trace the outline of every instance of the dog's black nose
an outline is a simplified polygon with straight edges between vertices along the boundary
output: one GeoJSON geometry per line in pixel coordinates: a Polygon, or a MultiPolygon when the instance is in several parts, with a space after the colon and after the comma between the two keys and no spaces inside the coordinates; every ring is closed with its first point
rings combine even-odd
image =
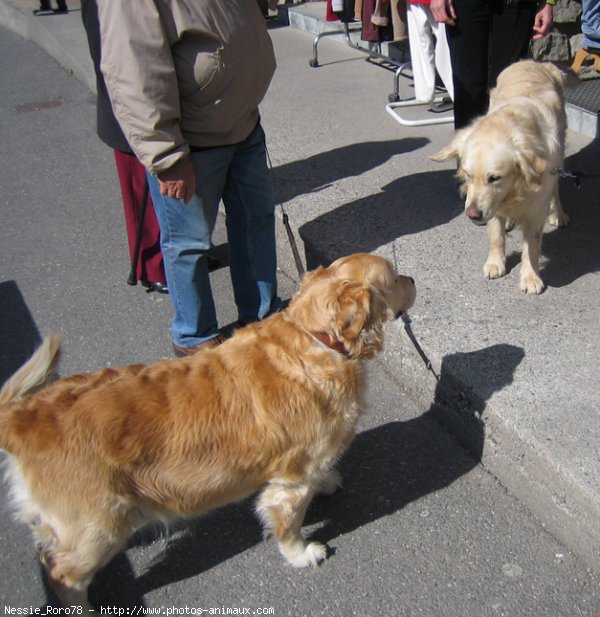
{"type": "Polygon", "coordinates": [[[409,276],[410,277],[408,277],[410,281],[411,281],[414,286],[415,282],[413,278],[409,276]]]}

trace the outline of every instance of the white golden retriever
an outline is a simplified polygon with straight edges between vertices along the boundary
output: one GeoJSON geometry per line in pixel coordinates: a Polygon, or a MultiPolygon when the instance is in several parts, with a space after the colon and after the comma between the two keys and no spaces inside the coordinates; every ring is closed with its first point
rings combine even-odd
{"type": "Polygon", "coordinates": [[[484,268],[485,277],[492,279],[506,275],[505,230],[508,224],[515,223],[523,230],[523,241],[520,278],[520,289],[526,293],[539,294],[545,287],[539,272],[539,261],[544,222],[561,227],[569,221],[559,201],[557,170],[562,167],[565,147],[566,119],[564,100],[564,88],[567,83],[575,85],[578,81],[574,74],[563,72],[552,64],[526,60],[511,65],[501,73],[490,95],[490,107],[487,114],[477,119],[467,128],[457,131],[451,143],[431,158],[437,161],[457,158],[461,196],[465,197],[465,212],[473,222],[480,225],[487,224],[489,239],[489,253],[484,268]]]}
{"type": "Polygon", "coordinates": [[[19,518],[30,524],[50,581],[65,605],[87,606],[87,588],[97,571],[123,548],[129,536],[143,524],[193,516],[260,491],[256,510],[288,562],[297,567],[314,566],[327,556],[324,545],[305,541],[300,533],[305,512],[315,492],[334,492],[341,482],[334,466],[353,439],[362,404],[365,381],[361,364],[382,349],[384,322],[397,318],[412,306],[416,293],[413,279],[397,274],[387,259],[358,253],[306,274],[288,309],[241,330],[220,346],[189,357],[150,365],[135,365],[68,377],[42,388],[58,357],[61,339],[51,335],[26,364],[0,390],[0,446],[7,454],[14,502],[19,518]]]}

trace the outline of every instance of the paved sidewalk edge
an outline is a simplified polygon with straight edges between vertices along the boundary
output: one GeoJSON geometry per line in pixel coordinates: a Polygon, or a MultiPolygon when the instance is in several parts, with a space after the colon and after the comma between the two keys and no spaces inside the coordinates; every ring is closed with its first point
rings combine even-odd
{"type": "Polygon", "coordinates": [[[44,26],[42,22],[35,19],[32,15],[28,16],[7,1],[1,1],[0,6],[0,23],[10,30],[24,38],[33,42],[42,49],[65,69],[85,85],[92,93],[96,94],[96,87],[91,58],[87,66],[81,64],[75,55],[44,26]]]}

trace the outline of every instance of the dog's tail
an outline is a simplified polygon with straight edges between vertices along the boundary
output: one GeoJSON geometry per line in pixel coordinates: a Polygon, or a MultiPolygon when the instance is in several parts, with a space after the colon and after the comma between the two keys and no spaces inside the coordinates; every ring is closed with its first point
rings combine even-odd
{"type": "Polygon", "coordinates": [[[8,404],[19,400],[23,397],[34,392],[44,386],[52,375],[60,357],[62,338],[54,334],[50,334],[45,339],[42,344],[35,352],[32,357],[7,380],[0,391],[0,406],[8,404]]]}

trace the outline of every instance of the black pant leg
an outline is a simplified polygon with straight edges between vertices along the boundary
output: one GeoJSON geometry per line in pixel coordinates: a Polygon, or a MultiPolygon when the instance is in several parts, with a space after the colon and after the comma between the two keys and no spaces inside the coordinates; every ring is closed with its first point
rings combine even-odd
{"type": "Polygon", "coordinates": [[[504,1],[498,2],[492,18],[491,31],[490,72],[490,88],[495,87],[498,75],[510,65],[528,56],[537,7],[537,2],[528,0],[523,0],[508,4],[504,1]]]}
{"type": "Polygon", "coordinates": [[[455,0],[454,7],[457,18],[456,25],[446,28],[453,72],[455,129],[464,128],[475,118],[487,112],[489,100],[489,49],[493,4],[493,0],[455,0]]]}

